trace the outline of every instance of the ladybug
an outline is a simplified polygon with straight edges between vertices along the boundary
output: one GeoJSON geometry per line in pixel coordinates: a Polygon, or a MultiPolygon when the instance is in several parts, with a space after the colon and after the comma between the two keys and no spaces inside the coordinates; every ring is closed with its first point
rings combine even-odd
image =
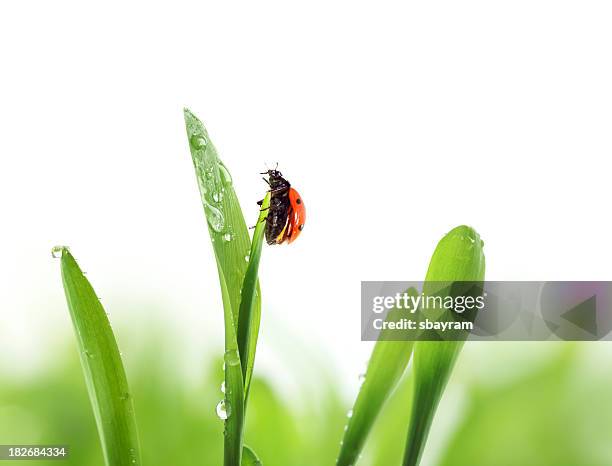
{"type": "MultiPolygon", "coordinates": [[[[265,232],[266,242],[270,245],[281,244],[285,242],[292,243],[299,235],[304,227],[306,216],[306,212],[304,204],[299,194],[282,175],[281,171],[269,169],[261,174],[268,175],[268,179],[264,178],[270,189],[270,206],[265,220],[266,222],[265,232]]],[[[257,202],[260,206],[263,201],[257,202]]]]}

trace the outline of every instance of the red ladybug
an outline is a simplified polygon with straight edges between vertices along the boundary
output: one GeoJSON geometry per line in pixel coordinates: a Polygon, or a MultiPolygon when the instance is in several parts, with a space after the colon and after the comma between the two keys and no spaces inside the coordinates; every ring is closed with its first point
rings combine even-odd
{"type": "MultiPolygon", "coordinates": [[[[273,169],[261,174],[268,174],[268,179],[263,178],[270,187],[270,205],[266,219],[266,225],[265,232],[266,240],[269,245],[280,244],[285,242],[291,243],[297,238],[304,227],[306,216],[306,212],[304,204],[299,194],[282,175],[280,171],[273,169]]],[[[263,201],[259,201],[260,206],[263,201]]]]}

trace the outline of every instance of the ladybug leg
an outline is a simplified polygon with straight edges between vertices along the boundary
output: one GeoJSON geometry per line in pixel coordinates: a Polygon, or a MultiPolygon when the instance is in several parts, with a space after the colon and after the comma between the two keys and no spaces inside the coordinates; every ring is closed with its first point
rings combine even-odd
{"type": "MultiPolygon", "coordinates": [[[[257,205],[262,206],[263,202],[263,200],[261,200],[257,202],[257,205]]],[[[268,207],[264,209],[260,209],[260,212],[268,210],[270,207],[269,205],[268,207]]]]}
{"type": "Polygon", "coordinates": [[[270,186],[271,186],[269,181],[267,181],[269,180],[263,177],[261,178],[270,186]]]}
{"type": "Polygon", "coordinates": [[[268,190],[268,192],[272,194],[276,194],[287,191],[289,189],[285,186],[277,188],[268,190]]]}

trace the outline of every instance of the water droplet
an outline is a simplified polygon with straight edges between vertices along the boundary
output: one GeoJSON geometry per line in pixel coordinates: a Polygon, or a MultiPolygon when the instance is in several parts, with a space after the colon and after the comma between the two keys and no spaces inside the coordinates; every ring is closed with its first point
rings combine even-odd
{"type": "Polygon", "coordinates": [[[366,378],[366,374],[365,373],[361,373],[360,375],[359,373],[358,379],[361,384],[363,384],[366,378]]]}
{"type": "Polygon", "coordinates": [[[219,233],[223,230],[225,222],[224,216],[220,210],[213,206],[205,202],[204,206],[206,217],[209,225],[214,231],[219,233]]]}
{"type": "Polygon", "coordinates": [[[247,254],[245,257],[245,261],[248,263],[250,259],[250,255],[247,254]]]}
{"type": "Polygon", "coordinates": [[[347,418],[351,418],[353,414],[353,410],[352,409],[348,411],[347,414],[347,418]]]}
{"type": "Polygon", "coordinates": [[[225,166],[224,167],[223,163],[219,162],[219,170],[221,178],[222,181],[224,185],[229,186],[227,185],[232,185],[233,180],[229,172],[225,166]]]}
{"type": "Polygon", "coordinates": [[[87,350],[83,351],[83,353],[87,358],[91,359],[95,358],[95,355],[87,350]]]}
{"type": "Polygon", "coordinates": [[[231,233],[225,233],[223,236],[224,241],[229,242],[232,240],[232,236],[231,233]]]}
{"type": "Polygon", "coordinates": [[[201,135],[193,135],[190,140],[191,144],[196,150],[200,150],[205,149],[207,145],[207,141],[205,137],[201,135]]]}
{"type": "Polygon", "coordinates": [[[231,414],[230,404],[226,400],[222,400],[217,404],[216,409],[216,413],[218,417],[222,420],[227,420],[231,414]]]}
{"type": "Polygon", "coordinates": [[[130,396],[131,395],[127,392],[126,392],[124,393],[120,396],[121,401],[122,400],[125,401],[129,400],[130,396]]]}
{"type": "Polygon", "coordinates": [[[67,248],[64,246],[56,246],[52,248],[51,253],[53,258],[62,258],[64,252],[67,248]]]}
{"type": "Polygon", "coordinates": [[[225,381],[223,381],[220,387],[220,391],[225,394],[225,381]]]}
{"type": "Polygon", "coordinates": [[[220,199],[220,194],[216,192],[215,191],[212,195],[212,197],[214,201],[214,202],[218,203],[219,202],[221,198],[220,199]]]}
{"type": "Polygon", "coordinates": [[[235,366],[239,364],[240,364],[240,359],[239,354],[237,350],[229,350],[225,352],[224,357],[225,363],[230,366],[235,366]]]}

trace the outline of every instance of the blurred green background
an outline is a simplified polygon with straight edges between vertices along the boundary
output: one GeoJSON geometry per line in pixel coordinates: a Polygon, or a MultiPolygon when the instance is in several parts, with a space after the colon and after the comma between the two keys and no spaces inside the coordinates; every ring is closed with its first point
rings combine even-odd
{"type": "MultiPolygon", "coordinates": [[[[531,466],[589,466],[612,465],[612,374],[607,364],[611,351],[605,343],[467,343],[439,409],[422,464],[446,466],[531,466]]],[[[129,382],[133,393],[142,446],[144,464],[169,466],[222,465],[222,422],[215,416],[215,406],[221,398],[222,363],[219,354],[205,354],[186,371],[197,377],[185,377],[183,369],[179,368],[171,339],[152,332],[139,345],[125,344],[127,367],[129,382]]],[[[297,365],[287,369],[286,377],[307,378],[297,395],[280,389],[282,379],[271,380],[257,377],[252,388],[247,419],[246,443],[254,448],[266,466],[300,466],[333,465],[351,400],[349,386],[357,386],[356,380],[347,381],[322,363],[313,347],[311,354],[304,354],[306,367],[297,365]]],[[[74,342],[68,341],[52,355],[50,364],[30,376],[15,378],[4,372],[0,389],[0,443],[55,443],[71,445],[71,458],[58,464],[102,466],[103,460],[74,342]]],[[[410,378],[406,376],[379,419],[361,461],[363,465],[390,466],[399,464],[403,449],[410,402],[410,378]]],[[[51,464],[43,461],[4,461],[5,465],[51,464]]]]}

